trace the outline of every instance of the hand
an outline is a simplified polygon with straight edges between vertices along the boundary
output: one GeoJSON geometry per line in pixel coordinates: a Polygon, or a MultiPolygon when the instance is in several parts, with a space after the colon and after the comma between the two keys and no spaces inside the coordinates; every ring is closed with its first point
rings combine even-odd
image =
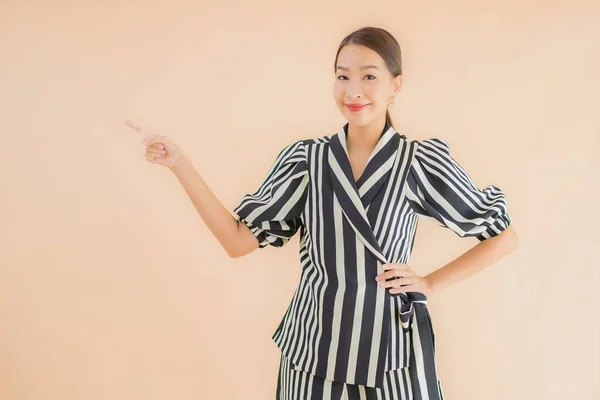
{"type": "Polygon", "coordinates": [[[142,137],[142,141],[145,146],[145,158],[149,162],[173,168],[177,162],[182,158],[182,153],[178,146],[171,140],[168,137],[156,134],[153,132],[139,126],[128,120],[124,124],[141,133],[142,137]]]}
{"type": "Polygon", "coordinates": [[[385,271],[375,278],[379,285],[384,288],[390,288],[390,293],[394,294],[404,292],[417,292],[422,293],[426,296],[429,297],[433,290],[431,285],[427,278],[417,275],[407,264],[391,263],[382,265],[385,271]],[[385,280],[395,278],[388,281],[385,280]]]}

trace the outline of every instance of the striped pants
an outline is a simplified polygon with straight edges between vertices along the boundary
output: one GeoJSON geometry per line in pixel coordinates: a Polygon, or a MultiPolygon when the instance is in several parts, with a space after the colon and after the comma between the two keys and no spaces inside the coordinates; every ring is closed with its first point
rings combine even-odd
{"type": "Polygon", "coordinates": [[[376,388],[339,382],[335,382],[315,376],[299,369],[295,369],[293,364],[282,354],[279,369],[276,393],[276,400],[413,400],[411,389],[408,368],[396,369],[385,373],[384,388],[376,388]]]}

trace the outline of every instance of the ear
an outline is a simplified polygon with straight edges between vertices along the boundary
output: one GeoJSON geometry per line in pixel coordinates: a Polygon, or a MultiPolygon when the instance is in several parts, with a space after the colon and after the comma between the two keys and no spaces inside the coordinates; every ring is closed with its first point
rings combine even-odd
{"type": "Polygon", "coordinates": [[[397,75],[393,80],[393,95],[397,95],[401,89],[403,77],[402,75],[397,75]]]}

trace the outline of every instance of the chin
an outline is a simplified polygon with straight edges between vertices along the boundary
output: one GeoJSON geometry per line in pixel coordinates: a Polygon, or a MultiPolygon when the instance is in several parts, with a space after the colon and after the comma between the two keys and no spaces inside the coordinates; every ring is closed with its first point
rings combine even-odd
{"type": "Polygon", "coordinates": [[[344,115],[348,121],[357,126],[365,126],[372,122],[372,115],[368,114],[357,114],[349,112],[345,112],[344,115]]]}

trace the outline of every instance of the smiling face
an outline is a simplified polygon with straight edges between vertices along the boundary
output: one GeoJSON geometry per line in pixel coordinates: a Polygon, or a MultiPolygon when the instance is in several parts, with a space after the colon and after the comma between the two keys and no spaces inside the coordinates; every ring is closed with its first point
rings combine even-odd
{"type": "Polygon", "coordinates": [[[402,80],[402,75],[393,77],[385,62],[378,53],[363,45],[350,44],[343,47],[339,53],[336,68],[336,80],[334,86],[334,96],[338,107],[349,123],[360,126],[364,126],[384,118],[392,97],[399,92],[402,80]]]}

